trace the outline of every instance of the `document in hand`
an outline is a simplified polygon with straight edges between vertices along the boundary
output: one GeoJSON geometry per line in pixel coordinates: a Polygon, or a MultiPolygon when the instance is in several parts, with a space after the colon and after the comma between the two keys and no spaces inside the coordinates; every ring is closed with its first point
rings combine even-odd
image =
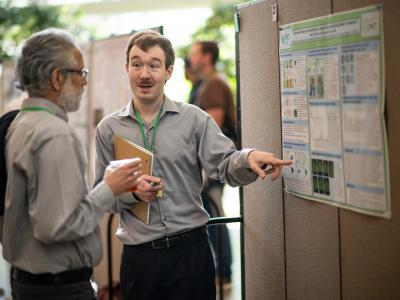
{"type": "MultiPolygon", "coordinates": [[[[114,147],[115,159],[118,160],[131,158],[138,157],[141,159],[141,168],[142,174],[147,175],[152,175],[153,165],[153,156],[152,152],[120,136],[114,134],[114,147]]],[[[149,223],[150,211],[150,204],[146,202],[138,202],[134,203],[130,211],[138,218],[145,223],[149,223]]]]}

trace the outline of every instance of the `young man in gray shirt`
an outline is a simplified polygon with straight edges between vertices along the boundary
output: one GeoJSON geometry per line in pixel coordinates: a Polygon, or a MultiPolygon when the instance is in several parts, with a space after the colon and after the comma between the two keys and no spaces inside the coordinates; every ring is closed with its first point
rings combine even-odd
{"type": "Polygon", "coordinates": [[[11,275],[12,295],[14,300],[66,299],[92,300],[97,298],[91,286],[90,279],[93,267],[99,263],[102,256],[102,246],[98,223],[103,214],[116,205],[116,196],[129,191],[136,187],[140,168],[139,161],[132,162],[114,170],[106,171],[93,191],[89,192],[85,180],[86,162],[82,147],[74,130],[68,126],[67,112],[76,111],[79,107],[88,72],[84,65],[82,54],[72,37],[63,30],[50,29],[32,35],[25,43],[17,63],[16,74],[21,88],[28,92],[29,97],[23,101],[21,111],[10,125],[6,137],[6,161],[8,176],[6,191],[4,220],[1,240],[4,258],[12,265],[11,275]]]}
{"type": "Polygon", "coordinates": [[[154,176],[142,175],[136,191],[122,195],[119,199],[120,224],[116,234],[124,244],[121,262],[121,291],[123,299],[139,299],[143,300],[164,299],[178,300],[183,299],[215,300],[215,270],[205,225],[210,218],[203,207],[200,195],[202,184],[202,168],[211,177],[235,186],[248,184],[260,177],[264,179],[269,172],[274,180],[280,175],[281,165],[287,165],[292,162],[279,160],[269,153],[248,149],[237,151],[231,140],[223,135],[215,121],[206,113],[195,106],[170,100],[164,94],[164,85],[172,74],[175,55],[170,41],[154,31],[143,31],[133,35],[128,44],[126,52],[126,68],[133,96],[127,106],[105,118],[97,127],[96,140],[96,176],[95,185],[100,182],[108,162],[114,159],[113,136],[118,134],[153,152],[154,158],[154,176]],[[129,208],[136,200],[150,203],[150,220],[148,224],[143,222],[130,212],[129,208]],[[270,171],[266,172],[260,167],[266,164],[270,165],[270,171]],[[163,190],[162,197],[157,197],[159,190],[163,190]]]}

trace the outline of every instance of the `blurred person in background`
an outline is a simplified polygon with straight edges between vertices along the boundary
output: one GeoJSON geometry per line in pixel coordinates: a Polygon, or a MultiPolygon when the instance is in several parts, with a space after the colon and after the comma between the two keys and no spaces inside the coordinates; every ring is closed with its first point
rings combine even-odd
{"type": "Polygon", "coordinates": [[[191,84],[191,90],[190,88],[188,103],[190,104],[194,104],[196,100],[196,96],[199,86],[200,88],[201,82],[201,77],[196,74],[191,66],[190,60],[188,56],[184,57],[184,73],[185,77],[191,84]]]}
{"type": "MultiPolygon", "coordinates": [[[[223,133],[228,137],[236,144],[235,111],[232,93],[227,83],[225,76],[216,70],[216,66],[219,56],[219,48],[216,42],[210,41],[198,41],[193,44],[191,48],[189,58],[191,71],[200,83],[195,93],[193,104],[199,107],[209,114],[215,121],[223,133]]],[[[215,226],[209,228],[210,238],[214,251],[217,268],[217,281],[221,280],[218,275],[222,273],[222,279],[224,283],[231,283],[231,277],[232,253],[229,233],[226,224],[215,226]],[[222,258],[219,256],[222,251],[222,258]]],[[[201,195],[203,200],[204,206],[211,217],[225,216],[223,208],[222,200],[224,185],[221,181],[206,177],[201,195]]]]}

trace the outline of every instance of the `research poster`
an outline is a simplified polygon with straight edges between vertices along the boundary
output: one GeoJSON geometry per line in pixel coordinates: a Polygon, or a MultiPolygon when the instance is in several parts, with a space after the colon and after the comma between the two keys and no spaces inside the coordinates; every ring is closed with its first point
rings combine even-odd
{"type": "Polygon", "coordinates": [[[283,176],[287,192],[312,200],[318,201],[371,215],[390,218],[390,199],[387,145],[384,115],[384,65],[382,7],[377,5],[286,25],[279,28],[280,38],[280,74],[282,121],[282,136],[283,158],[293,160],[292,166],[284,167],[283,176]]]}

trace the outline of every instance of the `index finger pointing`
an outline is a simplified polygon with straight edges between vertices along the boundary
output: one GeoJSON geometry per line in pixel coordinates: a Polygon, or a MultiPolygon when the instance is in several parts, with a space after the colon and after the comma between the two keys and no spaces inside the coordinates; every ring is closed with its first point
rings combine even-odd
{"type": "Polygon", "coordinates": [[[276,164],[283,165],[290,165],[294,162],[291,160],[284,160],[276,159],[275,162],[276,164]]]}

